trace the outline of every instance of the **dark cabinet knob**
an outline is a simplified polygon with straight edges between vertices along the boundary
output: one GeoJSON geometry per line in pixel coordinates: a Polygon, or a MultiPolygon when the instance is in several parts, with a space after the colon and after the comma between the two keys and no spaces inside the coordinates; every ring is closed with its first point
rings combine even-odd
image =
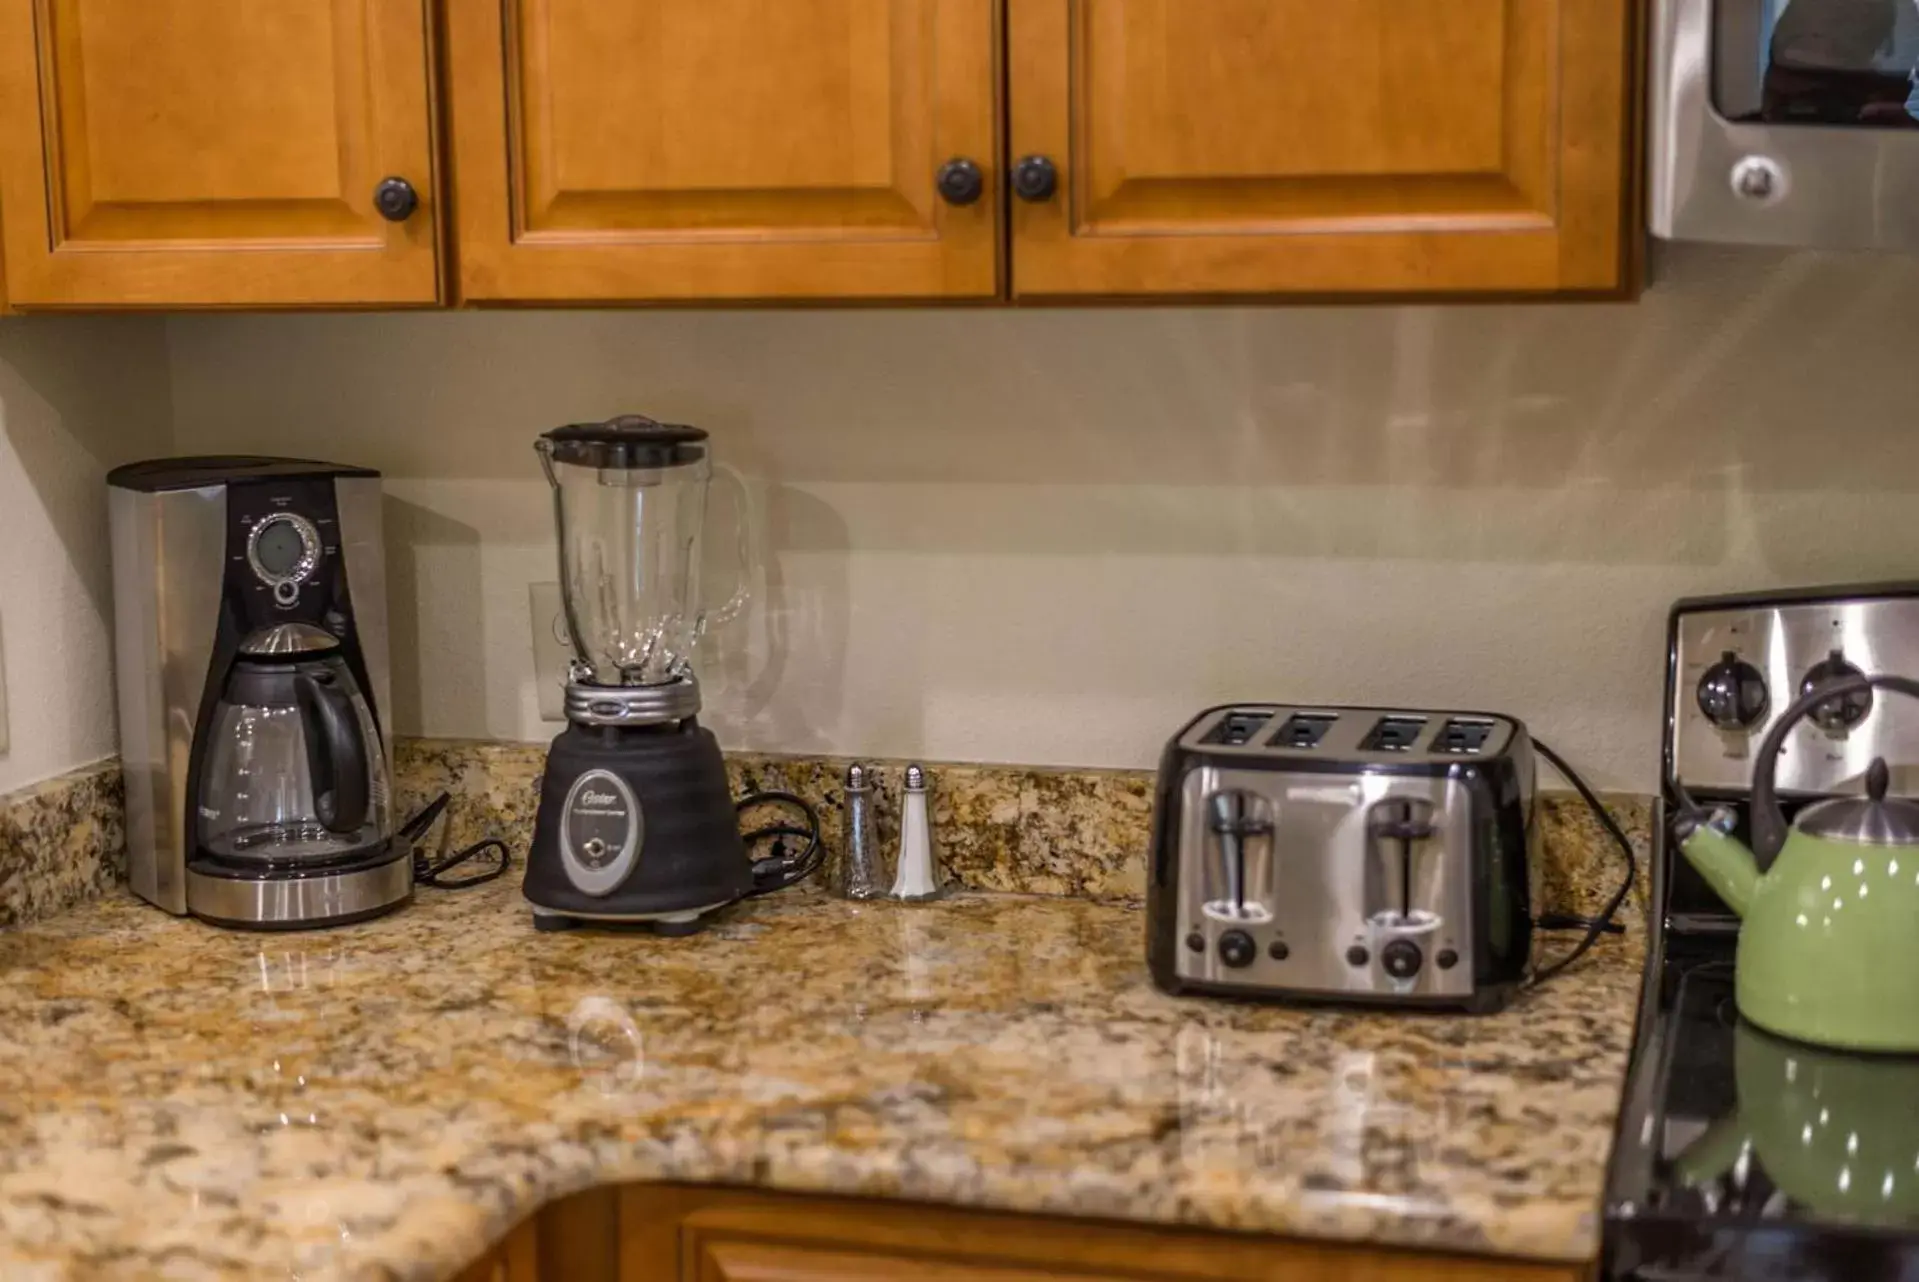
{"type": "Polygon", "coordinates": [[[962,157],[949,160],[940,169],[937,176],[937,186],[940,194],[947,203],[956,206],[969,206],[978,202],[984,191],[984,176],[978,165],[972,160],[962,157]]]}
{"type": "Polygon", "coordinates": [[[1049,201],[1058,191],[1058,171],[1053,161],[1044,156],[1033,155],[1019,159],[1012,171],[1012,185],[1016,194],[1025,201],[1036,203],[1049,201]]]}
{"type": "Polygon", "coordinates": [[[388,177],[379,183],[374,192],[374,204],[380,215],[388,221],[397,222],[404,221],[414,213],[419,203],[417,192],[410,182],[401,177],[388,177]]]}

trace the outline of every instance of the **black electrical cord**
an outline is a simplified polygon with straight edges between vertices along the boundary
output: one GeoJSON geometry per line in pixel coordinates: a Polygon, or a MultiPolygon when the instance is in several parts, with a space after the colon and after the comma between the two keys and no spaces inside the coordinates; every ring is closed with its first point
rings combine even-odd
{"type": "Polygon", "coordinates": [[[1636,858],[1631,842],[1620,825],[1578,773],[1555,751],[1542,741],[1534,737],[1533,746],[1577,792],[1618,846],[1625,860],[1626,872],[1620,886],[1598,915],[1584,921],[1585,934],[1566,956],[1535,973],[1530,983],[1535,987],[1565,970],[1586,953],[1602,933],[1623,932],[1623,928],[1615,924],[1614,917],[1632,889],[1636,872],[1636,858]]]}
{"type": "Polygon", "coordinates": [[[400,827],[398,835],[413,846],[414,883],[444,890],[459,890],[481,885],[501,877],[512,864],[510,852],[504,841],[497,838],[485,838],[435,860],[425,854],[421,840],[445,811],[451,799],[449,792],[443,792],[400,827]],[[483,856],[487,861],[477,871],[456,877],[447,876],[456,868],[483,856]]]}
{"type": "Polygon", "coordinates": [[[736,812],[743,814],[753,807],[763,805],[783,805],[797,809],[804,817],[804,826],[788,822],[777,822],[742,833],[748,847],[770,838],[773,843],[770,854],[752,861],[753,886],[742,898],[749,898],[788,888],[801,882],[819,869],[824,861],[820,819],[815,807],[797,794],[780,790],[764,790],[743,795],[736,803],[736,812]],[[806,843],[796,854],[789,853],[786,844],[787,838],[804,838],[806,843]]]}

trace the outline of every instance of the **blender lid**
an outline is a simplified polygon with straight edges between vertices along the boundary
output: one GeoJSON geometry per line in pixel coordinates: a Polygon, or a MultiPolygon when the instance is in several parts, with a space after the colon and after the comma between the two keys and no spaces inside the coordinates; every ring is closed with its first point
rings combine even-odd
{"type": "Polygon", "coordinates": [[[706,457],[707,431],[686,425],[664,424],[640,415],[622,415],[600,423],[583,423],[559,427],[543,434],[544,447],[554,462],[606,469],[658,469],[694,464],[706,457]]]}

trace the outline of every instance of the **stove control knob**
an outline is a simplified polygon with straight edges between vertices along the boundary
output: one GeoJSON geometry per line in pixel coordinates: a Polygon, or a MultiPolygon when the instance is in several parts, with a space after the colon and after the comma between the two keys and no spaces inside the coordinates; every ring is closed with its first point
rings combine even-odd
{"type": "MultiPolygon", "coordinates": [[[[1870,689],[1864,689],[1818,703],[1810,714],[1812,720],[1828,733],[1840,733],[1855,727],[1867,717],[1873,707],[1873,695],[1870,689]]],[[[1861,669],[1847,660],[1839,649],[1833,649],[1827,658],[1809,669],[1802,680],[1800,689],[1801,695],[1809,694],[1822,685],[1836,680],[1864,675],[1861,669]]]]}
{"type": "Polygon", "coordinates": [[[1718,728],[1728,731],[1748,731],[1763,721],[1769,708],[1769,693],[1762,672],[1732,651],[1727,651],[1701,675],[1696,691],[1696,702],[1701,712],[1718,728]]]}

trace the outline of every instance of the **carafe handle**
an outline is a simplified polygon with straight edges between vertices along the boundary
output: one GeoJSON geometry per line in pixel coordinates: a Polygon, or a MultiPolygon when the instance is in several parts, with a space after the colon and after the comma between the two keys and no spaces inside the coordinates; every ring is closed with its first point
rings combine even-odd
{"type": "Polygon", "coordinates": [[[302,673],[295,676],[294,690],[301,717],[316,815],[331,833],[353,834],[365,823],[369,805],[368,755],[361,725],[348,694],[329,673],[302,673]]]}

